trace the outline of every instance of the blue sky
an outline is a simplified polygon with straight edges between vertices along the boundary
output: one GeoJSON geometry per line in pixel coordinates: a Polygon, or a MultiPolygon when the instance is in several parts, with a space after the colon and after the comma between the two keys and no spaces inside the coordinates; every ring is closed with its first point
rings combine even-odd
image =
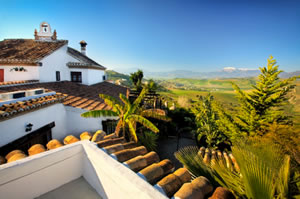
{"type": "Polygon", "coordinates": [[[224,67],[256,68],[266,65],[266,61],[269,55],[273,55],[282,69],[286,71],[300,70],[300,1],[296,0],[268,1],[254,1],[238,0],[234,1],[208,0],[204,1],[178,0],[138,0],[74,1],[45,0],[41,1],[23,0],[0,0],[0,40],[7,38],[33,38],[33,30],[39,27],[40,22],[45,21],[49,22],[52,28],[57,30],[58,39],[68,39],[70,46],[79,49],[79,41],[84,40],[88,43],[87,52],[89,56],[108,68],[123,72],[130,72],[138,68],[148,71],[188,70],[204,72],[220,70],[224,67]]]}

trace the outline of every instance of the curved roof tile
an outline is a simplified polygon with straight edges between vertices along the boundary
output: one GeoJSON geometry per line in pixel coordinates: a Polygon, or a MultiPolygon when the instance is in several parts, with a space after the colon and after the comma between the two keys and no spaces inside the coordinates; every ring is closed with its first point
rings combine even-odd
{"type": "Polygon", "coordinates": [[[38,41],[31,39],[6,39],[2,41],[0,41],[0,63],[5,64],[21,63],[28,64],[38,64],[39,60],[46,56],[50,54],[59,48],[67,44],[68,42],[67,40],[45,41],[38,41]]]}

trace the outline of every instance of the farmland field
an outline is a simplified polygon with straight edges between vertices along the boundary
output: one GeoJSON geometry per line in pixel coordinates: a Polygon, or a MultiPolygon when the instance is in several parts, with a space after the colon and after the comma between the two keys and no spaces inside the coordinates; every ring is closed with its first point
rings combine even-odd
{"type": "Polygon", "coordinates": [[[211,91],[233,91],[232,85],[232,81],[233,82],[239,85],[242,89],[247,90],[252,89],[251,84],[255,84],[255,78],[242,78],[220,79],[193,79],[175,78],[177,79],[163,80],[157,80],[158,83],[162,86],[169,89],[177,89],[190,90],[211,91]]]}
{"type": "MultiPolygon", "coordinates": [[[[251,91],[251,84],[255,83],[255,79],[247,79],[245,78],[241,79],[229,79],[207,80],[185,79],[177,79],[162,81],[158,83],[163,86],[168,90],[160,92],[161,95],[174,102],[180,107],[179,99],[186,98],[189,106],[197,101],[197,96],[202,95],[206,95],[210,92],[215,98],[219,102],[226,108],[232,110],[232,108],[238,106],[238,101],[236,97],[235,91],[233,90],[231,82],[235,82],[243,90],[247,92],[251,91]]],[[[295,125],[300,126],[300,81],[296,81],[296,88],[291,91],[290,95],[289,104],[284,107],[287,114],[293,116],[295,125]]]]}
{"type": "Polygon", "coordinates": [[[236,83],[241,89],[247,92],[252,89],[251,84],[255,83],[255,78],[248,78],[250,79],[244,78],[239,79],[235,78],[233,79],[203,79],[205,80],[197,79],[176,79],[161,81],[158,83],[168,89],[166,91],[160,92],[160,94],[169,98],[170,98],[176,102],[179,97],[185,97],[193,101],[196,100],[198,95],[206,95],[210,92],[219,102],[230,104],[235,104],[238,102],[235,96],[235,92],[232,86],[232,82],[236,83]]]}

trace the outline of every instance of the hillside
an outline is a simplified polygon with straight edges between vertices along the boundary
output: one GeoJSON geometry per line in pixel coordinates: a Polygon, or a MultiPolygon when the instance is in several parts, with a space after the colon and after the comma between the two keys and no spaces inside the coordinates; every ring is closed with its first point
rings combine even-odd
{"type": "MultiPolygon", "coordinates": [[[[234,110],[231,108],[238,107],[238,102],[235,91],[233,90],[231,82],[235,82],[241,89],[245,91],[249,91],[252,89],[251,85],[255,83],[255,78],[243,78],[221,79],[206,79],[202,80],[196,79],[191,79],[177,78],[179,79],[163,80],[158,81],[160,85],[164,86],[168,90],[164,92],[158,92],[163,96],[179,105],[179,107],[181,102],[186,106],[191,106],[195,102],[196,102],[199,95],[206,95],[210,92],[215,98],[218,101],[225,107],[229,110],[234,110]]],[[[295,126],[296,125],[300,127],[300,82],[299,79],[296,83],[296,88],[291,91],[290,96],[289,104],[284,107],[286,113],[294,117],[295,126]]]]}
{"type": "Polygon", "coordinates": [[[243,90],[247,90],[252,89],[251,85],[255,83],[255,78],[242,78],[220,79],[195,79],[179,78],[175,78],[177,79],[163,80],[157,80],[158,84],[168,89],[192,90],[205,91],[233,91],[232,85],[232,81],[233,82],[239,85],[243,90]]]}
{"type": "Polygon", "coordinates": [[[124,73],[119,73],[115,71],[111,70],[106,70],[106,75],[107,73],[108,80],[115,80],[113,81],[120,79],[126,79],[128,82],[130,79],[129,75],[123,74],[124,73]]]}
{"type": "Polygon", "coordinates": [[[110,70],[106,70],[106,72],[108,80],[113,81],[117,83],[117,82],[123,85],[131,87],[132,85],[132,83],[130,79],[130,76],[125,74],[116,72],[117,71],[110,70]]]}
{"type": "MultiPolygon", "coordinates": [[[[177,103],[179,98],[186,98],[190,105],[194,101],[196,101],[198,95],[207,95],[210,91],[214,97],[222,104],[227,107],[237,106],[238,101],[237,101],[235,92],[232,87],[232,82],[236,83],[242,90],[246,91],[250,91],[253,87],[251,85],[255,84],[256,78],[253,77],[249,78],[236,78],[202,79],[180,78],[171,79],[155,80],[161,88],[157,91],[165,97],[177,103]]],[[[290,104],[284,108],[290,113],[295,116],[299,118],[300,112],[300,81],[296,81],[296,87],[291,94],[290,104]]],[[[111,70],[106,71],[109,80],[120,82],[124,85],[132,87],[132,83],[129,75],[124,74],[111,70]]],[[[285,78],[299,74],[299,71],[289,73],[282,73],[282,77],[285,78]]],[[[297,123],[300,123],[299,119],[297,123]]]]}

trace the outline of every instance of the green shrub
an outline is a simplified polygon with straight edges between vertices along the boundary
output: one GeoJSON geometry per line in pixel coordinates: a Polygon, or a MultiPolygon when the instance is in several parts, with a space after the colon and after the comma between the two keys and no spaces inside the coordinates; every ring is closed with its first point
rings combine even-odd
{"type": "Polygon", "coordinates": [[[150,131],[145,131],[142,133],[138,134],[138,136],[139,144],[140,144],[146,147],[148,151],[156,151],[157,147],[157,140],[159,136],[159,135],[150,131]]]}

